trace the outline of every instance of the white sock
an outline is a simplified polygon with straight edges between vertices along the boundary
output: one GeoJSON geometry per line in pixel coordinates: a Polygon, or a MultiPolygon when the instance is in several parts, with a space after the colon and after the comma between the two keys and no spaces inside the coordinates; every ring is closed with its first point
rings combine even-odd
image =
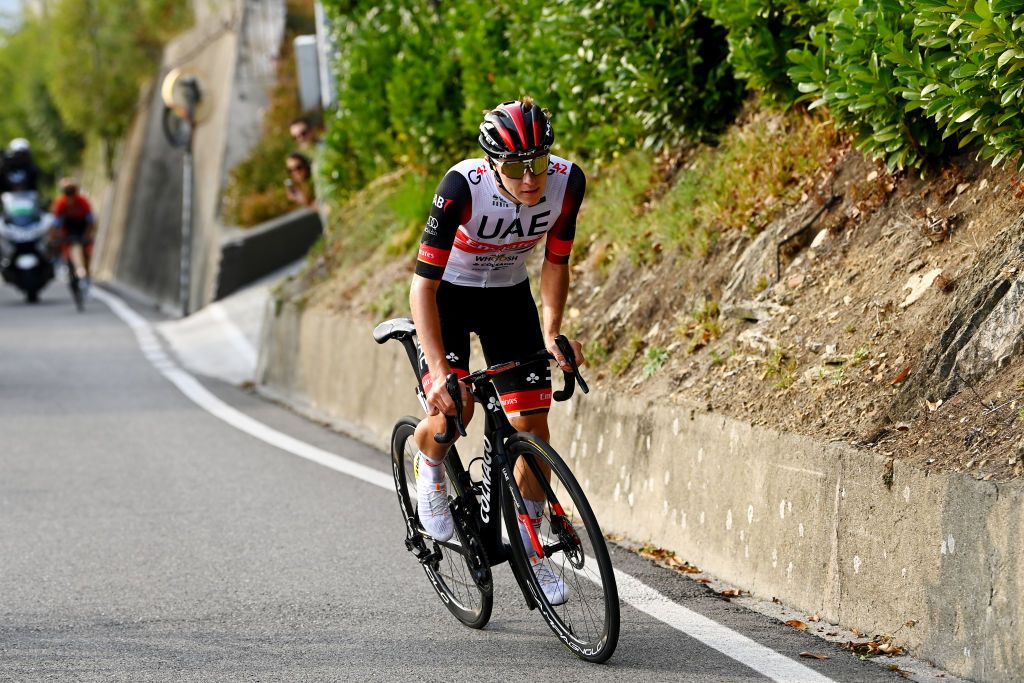
{"type": "MultiPolygon", "coordinates": [[[[536,501],[524,499],[525,506],[530,517],[532,525],[539,538],[541,522],[546,503],[546,500],[536,501]]],[[[522,541],[528,557],[533,557],[536,553],[526,527],[520,520],[519,527],[522,541]]]]}
{"type": "Polygon", "coordinates": [[[445,470],[443,464],[443,460],[434,460],[421,451],[417,451],[417,456],[420,460],[418,471],[418,476],[430,482],[442,482],[445,477],[445,470]]]}

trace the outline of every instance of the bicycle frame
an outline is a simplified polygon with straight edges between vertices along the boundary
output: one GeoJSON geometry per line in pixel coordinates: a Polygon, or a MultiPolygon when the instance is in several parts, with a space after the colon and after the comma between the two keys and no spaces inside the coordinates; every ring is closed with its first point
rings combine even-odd
{"type": "MultiPolygon", "coordinates": [[[[551,359],[545,352],[540,352],[533,358],[503,363],[474,372],[459,381],[468,386],[473,399],[484,408],[485,420],[481,482],[474,484],[453,443],[445,460],[447,473],[455,488],[453,509],[467,511],[465,518],[472,521],[483,545],[489,564],[493,567],[509,560],[511,550],[502,535],[501,509],[503,496],[512,495],[517,517],[526,525],[538,558],[555,548],[545,548],[532,527],[522,494],[514,483],[514,474],[505,443],[516,431],[502,408],[499,396],[490,379],[502,373],[524,365],[539,363],[551,359]],[[501,477],[505,486],[495,484],[501,477]]],[[[416,394],[425,412],[427,408],[419,362],[422,352],[414,334],[400,338],[417,378],[416,394]]],[[[430,562],[432,554],[422,545],[423,538],[412,520],[407,520],[407,547],[420,546],[426,552],[417,555],[421,562],[430,562]]],[[[547,481],[535,463],[530,462],[531,469],[558,515],[565,515],[547,481]]],[[[513,572],[529,606],[535,607],[529,588],[517,572],[513,572]]],[[[455,552],[464,553],[464,548],[457,543],[433,541],[455,552]]],[[[554,395],[568,398],[572,391],[569,378],[574,376],[567,373],[566,389],[554,395]]],[[[453,418],[449,418],[446,442],[454,438],[453,418]]]]}

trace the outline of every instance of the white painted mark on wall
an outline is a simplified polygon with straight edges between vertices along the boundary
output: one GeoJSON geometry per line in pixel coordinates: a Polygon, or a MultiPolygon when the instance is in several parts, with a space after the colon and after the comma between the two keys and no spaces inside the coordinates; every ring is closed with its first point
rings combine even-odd
{"type": "Polygon", "coordinates": [[[596,448],[596,452],[599,454],[602,452],[604,444],[604,438],[603,433],[600,433],[598,439],[596,448]]]}
{"type": "Polygon", "coordinates": [[[853,566],[855,574],[859,573],[859,571],[862,565],[862,559],[858,556],[854,556],[853,561],[853,566]]]}
{"type": "Polygon", "coordinates": [[[802,538],[805,536],[805,528],[803,524],[804,523],[800,523],[798,529],[799,536],[802,538]]]}
{"type": "Polygon", "coordinates": [[[704,525],[705,521],[705,512],[701,510],[699,518],[700,525],[704,525]]]}
{"type": "Polygon", "coordinates": [[[635,499],[633,493],[629,493],[628,496],[627,500],[630,507],[633,507],[635,499]]]}
{"type": "Polygon", "coordinates": [[[697,458],[698,463],[702,463],[704,456],[704,451],[703,447],[702,447],[698,449],[697,458]]]}
{"type": "Polygon", "coordinates": [[[678,436],[680,432],[680,425],[679,418],[677,417],[673,420],[672,427],[673,435],[678,436]]]}
{"type": "Polygon", "coordinates": [[[651,446],[652,442],[649,434],[646,438],[646,448],[649,452],[651,450],[651,446]]]}
{"type": "Polygon", "coordinates": [[[732,511],[730,508],[727,512],[725,526],[726,530],[731,531],[733,527],[733,518],[732,511]]]}
{"type": "Polygon", "coordinates": [[[749,504],[747,511],[747,517],[748,525],[752,524],[753,519],[754,515],[754,508],[752,504],[749,504]]]}
{"type": "Polygon", "coordinates": [[[577,454],[578,442],[574,440],[571,444],[570,449],[570,459],[574,460],[577,458],[577,454]]]}
{"type": "Polygon", "coordinates": [[[621,438],[623,431],[623,425],[621,421],[620,421],[616,423],[615,432],[617,438],[621,438]]]}
{"type": "Polygon", "coordinates": [[[794,565],[791,561],[787,567],[786,571],[787,579],[788,581],[792,581],[792,576],[794,569],[794,565]]]}
{"type": "Polygon", "coordinates": [[[778,562],[778,552],[777,548],[773,548],[771,557],[772,559],[772,564],[773,568],[777,568],[778,562]]]}
{"type": "Polygon", "coordinates": [[[616,503],[621,499],[621,483],[617,481],[613,494],[613,499],[616,503]]]}
{"type": "Polygon", "coordinates": [[[909,485],[905,486],[903,492],[903,496],[906,502],[909,502],[910,500],[911,491],[909,485]]]}
{"type": "Polygon", "coordinates": [[[901,570],[901,577],[905,579],[907,578],[908,572],[908,571],[907,567],[903,567],[901,570]]]}
{"type": "Polygon", "coordinates": [[[781,500],[779,507],[779,513],[780,519],[785,519],[786,509],[786,500],[781,500]]]}
{"type": "Polygon", "coordinates": [[[609,449],[608,456],[606,461],[607,465],[613,465],[614,461],[614,449],[609,449]]]}
{"type": "Polygon", "coordinates": [[[669,470],[666,470],[664,476],[664,484],[667,488],[670,482],[671,474],[669,470]]]}

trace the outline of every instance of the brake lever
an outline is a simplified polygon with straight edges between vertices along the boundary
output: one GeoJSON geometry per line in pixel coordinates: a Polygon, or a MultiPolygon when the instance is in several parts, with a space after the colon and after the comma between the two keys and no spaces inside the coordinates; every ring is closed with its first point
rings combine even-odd
{"type": "Polygon", "coordinates": [[[577,382],[584,393],[589,393],[589,388],[579,371],[578,367],[575,360],[575,351],[567,338],[563,335],[558,335],[555,339],[555,344],[572,369],[572,372],[567,372],[563,370],[564,386],[562,390],[553,392],[553,398],[557,401],[564,401],[569,399],[573,395],[577,382]]]}
{"type": "Polygon", "coordinates": [[[436,443],[449,443],[454,439],[456,432],[462,436],[466,436],[467,434],[463,420],[463,407],[458,377],[455,373],[451,373],[446,377],[445,386],[455,406],[455,416],[445,415],[445,431],[442,433],[434,433],[434,439],[436,443]]]}

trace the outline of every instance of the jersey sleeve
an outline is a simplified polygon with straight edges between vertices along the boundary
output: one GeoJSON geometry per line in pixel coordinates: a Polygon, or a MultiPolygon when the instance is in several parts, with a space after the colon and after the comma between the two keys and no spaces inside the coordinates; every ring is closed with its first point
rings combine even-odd
{"type": "Polygon", "coordinates": [[[448,172],[442,180],[434,196],[431,210],[426,223],[419,248],[415,273],[428,279],[437,280],[441,279],[449,258],[458,227],[468,221],[472,214],[472,196],[468,181],[463,174],[453,169],[448,172]]]}
{"type": "Polygon", "coordinates": [[[548,233],[545,251],[545,259],[556,264],[568,264],[575,235],[577,217],[584,198],[586,187],[586,179],[582,170],[574,164],[570,170],[561,210],[555,224],[548,233]]]}

